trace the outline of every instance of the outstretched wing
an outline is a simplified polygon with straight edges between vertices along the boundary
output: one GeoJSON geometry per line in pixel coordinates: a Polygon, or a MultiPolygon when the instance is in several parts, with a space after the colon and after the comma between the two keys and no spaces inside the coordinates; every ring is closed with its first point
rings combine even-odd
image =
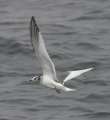
{"type": "Polygon", "coordinates": [[[89,68],[87,69],[80,70],[72,71],[68,71],[69,73],[69,75],[64,79],[63,84],[68,81],[76,77],[80,76],[80,75],[89,71],[93,69],[94,68],[89,68]]]}
{"type": "Polygon", "coordinates": [[[40,61],[43,72],[44,75],[48,75],[54,79],[55,80],[57,79],[56,74],[55,67],[51,59],[50,58],[46,49],[44,41],[38,26],[34,17],[32,16],[30,23],[30,33],[32,45],[34,49],[36,56],[40,57],[39,58],[39,62],[40,61]]]}

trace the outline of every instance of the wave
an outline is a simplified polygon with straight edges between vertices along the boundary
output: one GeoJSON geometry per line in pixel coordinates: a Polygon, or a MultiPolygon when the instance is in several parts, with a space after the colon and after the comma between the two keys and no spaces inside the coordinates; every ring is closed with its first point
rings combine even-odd
{"type": "Polygon", "coordinates": [[[9,38],[11,39],[5,39],[7,38],[0,37],[0,50],[2,54],[25,54],[26,55],[32,53],[32,50],[28,48],[24,45],[20,43],[19,43],[14,39],[9,38]]]}
{"type": "Polygon", "coordinates": [[[82,98],[78,99],[78,100],[83,102],[94,103],[94,102],[97,103],[95,102],[101,103],[105,103],[105,104],[109,103],[110,95],[108,94],[97,94],[93,93],[91,94],[90,94],[82,98]]]}

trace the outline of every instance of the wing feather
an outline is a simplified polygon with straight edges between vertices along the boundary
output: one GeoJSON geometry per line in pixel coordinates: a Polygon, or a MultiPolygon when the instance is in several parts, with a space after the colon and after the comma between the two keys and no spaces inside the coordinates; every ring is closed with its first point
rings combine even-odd
{"type": "Polygon", "coordinates": [[[63,84],[68,81],[81,75],[82,74],[87,72],[93,69],[94,68],[89,68],[87,69],[79,70],[73,71],[69,71],[69,75],[64,79],[63,84]]]}
{"type": "Polygon", "coordinates": [[[30,23],[30,30],[31,42],[36,55],[37,56],[39,57],[39,61],[40,61],[43,72],[43,74],[51,76],[55,81],[57,79],[56,74],[55,67],[51,59],[50,58],[48,53],[46,49],[44,41],[38,26],[36,23],[36,21],[34,17],[32,16],[30,23]]]}

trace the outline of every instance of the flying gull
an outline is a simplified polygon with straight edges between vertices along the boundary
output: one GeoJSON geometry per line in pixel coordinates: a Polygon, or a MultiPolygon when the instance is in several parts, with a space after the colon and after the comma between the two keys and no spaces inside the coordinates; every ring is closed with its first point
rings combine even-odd
{"type": "Polygon", "coordinates": [[[32,78],[31,81],[36,81],[45,86],[56,90],[57,93],[61,93],[59,92],[64,91],[68,92],[71,91],[76,91],[76,89],[69,88],[65,86],[65,82],[66,82],[80,75],[93,69],[94,68],[82,69],[84,70],[69,71],[69,73],[65,79],[64,78],[63,82],[60,82],[57,77],[55,68],[54,64],[49,56],[49,55],[45,46],[44,40],[37,24],[34,16],[31,17],[30,26],[30,31],[31,41],[33,48],[35,52],[35,55],[38,56],[40,64],[41,64],[41,69],[42,67],[43,74],[39,76],[37,75],[32,78]]]}

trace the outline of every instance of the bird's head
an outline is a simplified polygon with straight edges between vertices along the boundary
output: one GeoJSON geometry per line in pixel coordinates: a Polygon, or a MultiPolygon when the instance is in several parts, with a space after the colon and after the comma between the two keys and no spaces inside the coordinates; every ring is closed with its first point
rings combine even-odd
{"type": "Polygon", "coordinates": [[[40,82],[41,78],[40,76],[41,75],[32,77],[33,78],[29,81],[34,82],[40,82]]]}

